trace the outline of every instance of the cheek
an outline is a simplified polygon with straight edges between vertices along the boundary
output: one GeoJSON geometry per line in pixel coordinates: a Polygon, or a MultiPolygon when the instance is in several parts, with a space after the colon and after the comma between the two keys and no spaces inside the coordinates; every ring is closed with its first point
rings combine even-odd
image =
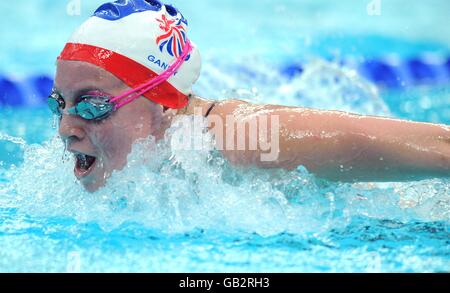
{"type": "Polygon", "coordinates": [[[147,118],[150,116],[148,112],[143,113],[140,111],[128,111],[132,108],[124,109],[121,111],[115,113],[115,116],[111,117],[103,122],[90,125],[88,131],[91,142],[102,159],[104,164],[107,169],[121,169],[126,163],[127,156],[131,151],[133,142],[140,138],[145,138],[152,134],[152,127],[153,123],[147,118]]]}
{"type": "Polygon", "coordinates": [[[139,116],[141,117],[138,117],[133,125],[129,130],[132,135],[135,139],[138,138],[142,138],[146,137],[150,134],[151,134],[154,124],[143,116],[139,116]]]}
{"type": "Polygon", "coordinates": [[[109,121],[105,121],[105,123],[95,125],[90,129],[91,137],[91,143],[95,146],[96,150],[105,161],[105,164],[113,166],[119,165],[123,164],[123,163],[131,149],[132,139],[129,135],[129,132],[125,129],[117,125],[115,125],[109,121]]]}

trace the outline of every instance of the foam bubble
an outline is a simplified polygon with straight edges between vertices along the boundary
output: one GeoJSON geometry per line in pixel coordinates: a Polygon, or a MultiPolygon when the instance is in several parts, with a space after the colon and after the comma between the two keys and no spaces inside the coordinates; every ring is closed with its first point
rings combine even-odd
{"type": "Polygon", "coordinates": [[[307,107],[320,109],[348,111],[360,114],[391,116],[390,112],[387,106],[380,97],[377,88],[358,74],[355,70],[341,66],[335,63],[319,59],[314,59],[306,63],[302,74],[297,76],[291,80],[280,74],[275,66],[256,58],[252,60],[236,60],[226,63],[222,60],[212,60],[205,64],[202,76],[195,86],[199,94],[206,97],[226,98],[237,98],[256,103],[268,103],[307,107]]]}
{"type": "MultiPolygon", "coordinates": [[[[186,129],[172,126],[164,139],[156,143],[153,137],[137,141],[128,157],[128,164],[123,170],[113,172],[105,187],[94,193],[86,193],[73,174],[73,159],[62,160],[63,145],[59,138],[55,137],[41,145],[25,145],[23,165],[5,171],[6,184],[1,187],[0,204],[5,207],[14,207],[27,214],[38,216],[58,216],[71,217],[80,222],[96,222],[105,229],[113,229],[127,222],[137,222],[147,227],[170,233],[174,233],[205,229],[230,233],[255,233],[265,236],[274,235],[286,232],[298,234],[311,233],[315,234],[346,226],[355,217],[364,216],[374,218],[408,221],[415,219],[449,221],[448,204],[444,200],[448,197],[449,181],[431,180],[409,183],[379,183],[337,184],[318,179],[301,166],[295,171],[278,170],[246,169],[233,167],[223,158],[219,151],[208,149],[190,151],[174,148],[171,140],[186,129]]],[[[194,137],[213,143],[212,138],[199,127],[198,133],[193,133],[194,137]]]]}
{"type": "MultiPolygon", "coordinates": [[[[406,183],[371,183],[339,184],[318,179],[301,166],[295,171],[260,169],[244,169],[231,166],[213,146],[213,139],[204,129],[203,121],[190,118],[200,126],[187,129],[174,124],[167,132],[165,138],[157,143],[153,137],[135,142],[124,170],[113,172],[105,187],[94,193],[87,193],[73,175],[74,158],[64,156],[64,145],[56,135],[42,144],[30,144],[23,140],[2,134],[0,139],[19,146],[23,164],[1,169],[0,206],[15,208],[24,213],[39,216],[61,216],[73,218],[80,222],[96,222],[106,229],[113,229],[127,222],[134,222],[166,232],[179,232],[203,229],[224,231],[228,233],[245,232],[267,236],[285,232],[298,234],[319,233],[346,226],[355,218],[362,216],[378,219],[409,221],[416,219],[427,221],[449,221],[449,180],[437,179],[406,183]],[[191,143],[201,142],[203,148],[195,150],[181,149],[177,139],[191,131],[191,143]]],[[[236,61],[225,64],[219,60],[206,63],[204,73],[197,87],[199,93],[209,97],[242,99],[251,101],[343,110],[370,115],[388,115],[389,111],[379,97],[375,88],[353,71],[322,60],[316,60],[307,64],[302,75],[290,80],[281,76],[269,63],[250,59],[251,67],[236,61]]],[[[309,133],[293,133],[297,136],[307,136],[309,133]]]]}

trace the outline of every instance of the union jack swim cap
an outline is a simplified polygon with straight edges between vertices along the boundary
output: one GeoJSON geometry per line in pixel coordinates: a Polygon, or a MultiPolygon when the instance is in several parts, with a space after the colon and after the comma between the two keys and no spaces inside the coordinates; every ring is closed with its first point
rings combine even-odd
{"type": "MultiPolygon", "coordinates": [[[[161,74],[181,55],[186,44],[187,36],[188,22],[178,10],[170,5],[165,5],[157,0],[120,0],[115,2],[103,4],[95,11],[94,15],[81,25],[73,34],[57,60],[82,61],[96,65],[110,72],[130,87],[134,88],[161,74]]],[[[193,49],[177,72],[167,80],[143,95],[147,98],[166,107],[177,109],[182,108],[187,105],[189,96],[192,91],[192,86],[199,77],[201,65],[200,55],[196,46],[192,43],[193,49]]]]}

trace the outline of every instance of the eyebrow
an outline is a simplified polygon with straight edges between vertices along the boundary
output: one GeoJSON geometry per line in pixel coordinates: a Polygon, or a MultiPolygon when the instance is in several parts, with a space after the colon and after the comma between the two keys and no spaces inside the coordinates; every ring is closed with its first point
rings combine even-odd
{"type": "MultiPolygon", "coordinates": [[[[111,95],[102,90],[95,87],[85,87],[87,88],[78,89],[73,96],[74,96],[74,104],[78,103],[83,95],[86,95],[91,92],[97,92],[105,95],[106,96],[111,96],[111,95]]],[[[61,93],[62,92],[55,87],[52,90],[53,93],[55,93],[64,100],[66,101],[64,97],[61,93]]]]}

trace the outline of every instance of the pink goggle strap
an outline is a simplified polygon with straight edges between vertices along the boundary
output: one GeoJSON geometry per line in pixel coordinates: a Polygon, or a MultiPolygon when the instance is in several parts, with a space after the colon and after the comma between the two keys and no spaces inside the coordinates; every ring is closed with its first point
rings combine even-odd
{"type": "Polygon", "coordinates": [[[185,47],[182,53],[172,65],[166,70],[162,73],[156,77],[141,85],[135,88],[129,90],[120,95],[113,98],[109,101],[115,103],[115,110],[131,102],[150,90],[155,87],[162,83],[168,79],[174,74],[175,74],[184,62],[187,57],[192,50],[192,46],[189,40],[187,38],[186,42],[185,47]]]}

